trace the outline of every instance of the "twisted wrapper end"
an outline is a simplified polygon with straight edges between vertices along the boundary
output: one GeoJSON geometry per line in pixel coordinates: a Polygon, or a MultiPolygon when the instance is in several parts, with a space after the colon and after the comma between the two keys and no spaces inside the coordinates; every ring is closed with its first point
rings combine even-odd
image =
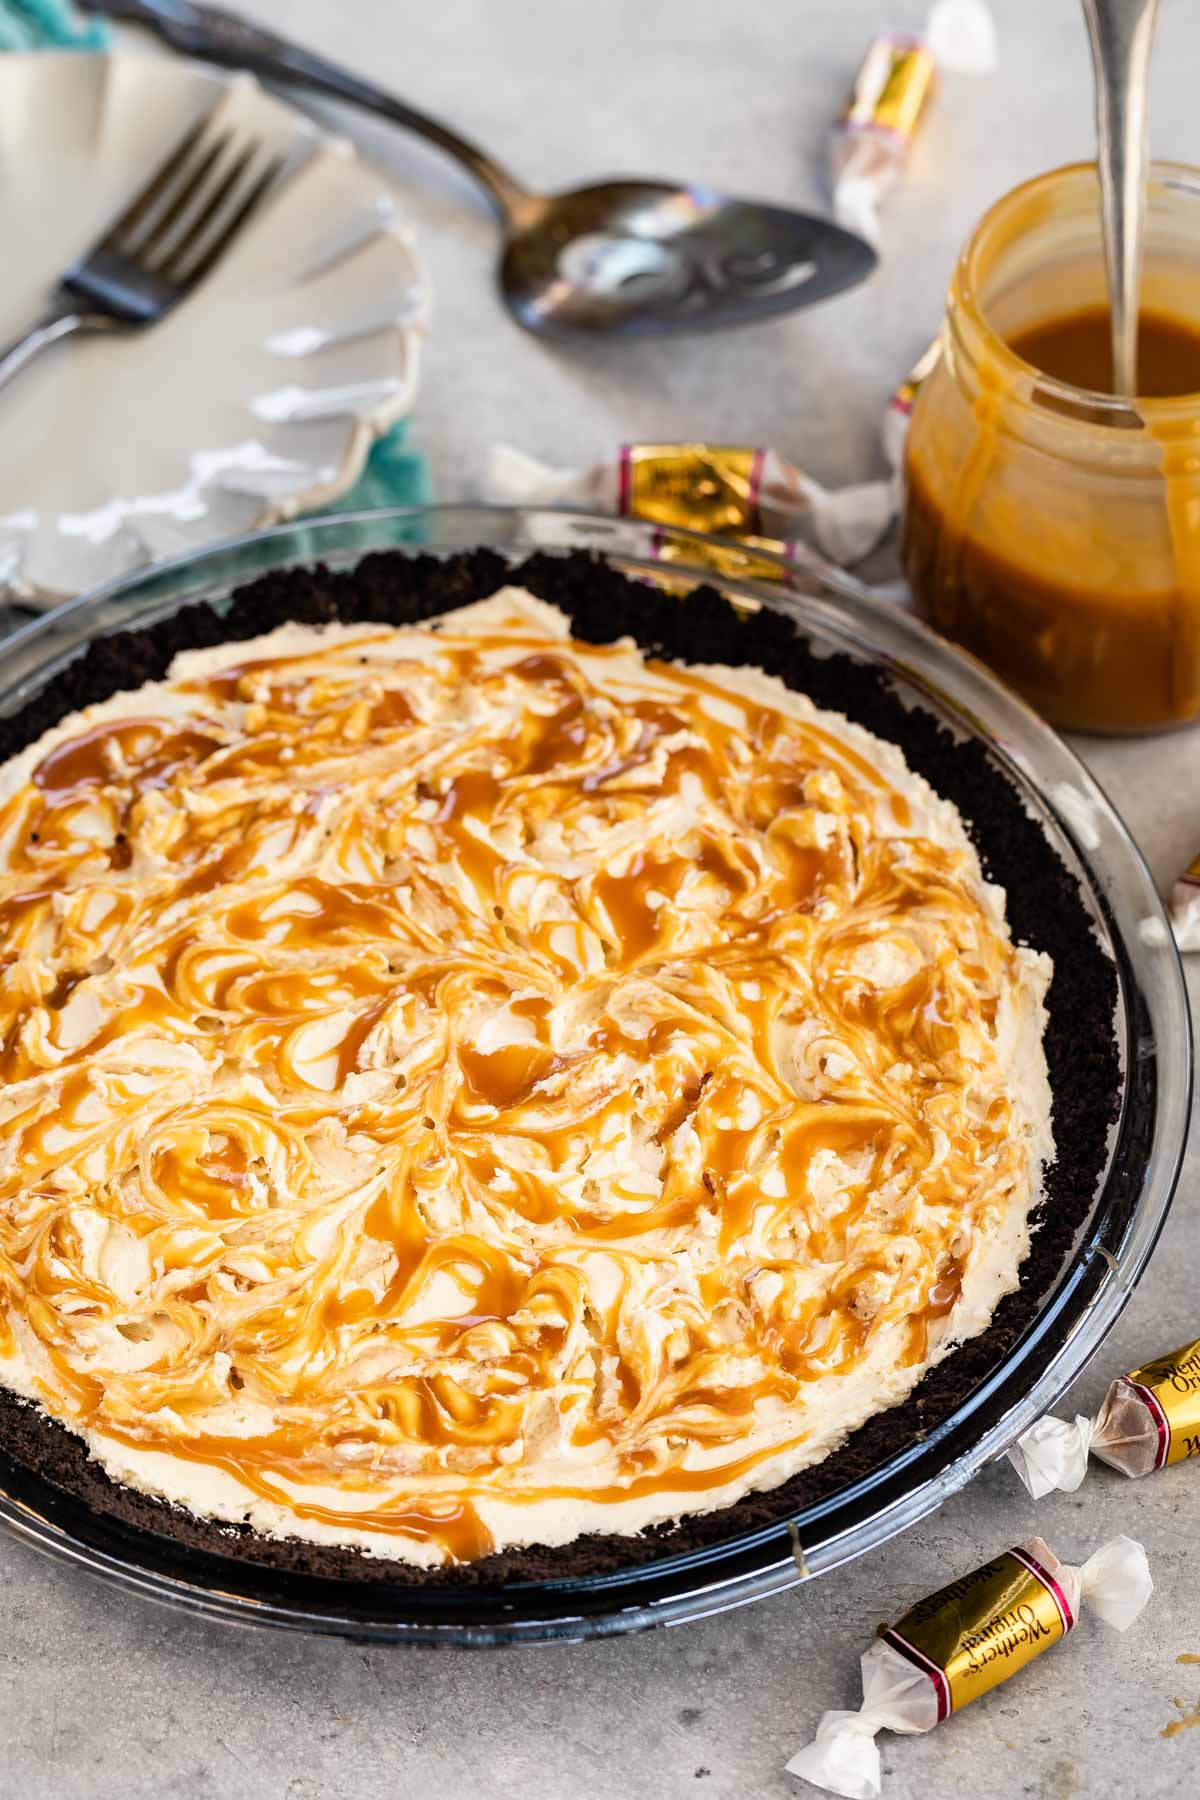
{"type": "Polygon", "coordinates": [[[927,1676],[883,1639],[876,1639],[861,1656],[863,1703],[859,1711],[830,1711],[822,1716],[813,1742],[797,1753],[786,1765],[786,1770],[819,1787],[852,1800],[874,1800],[881,1792],[881,1762],[874,1735],[883,1728],[899,1733],[923,1733],[937,1724],[936,1693],[927,1676]]]}
{"type": "Polygon", "coordinates": [[[1094,1423],[1082,1415],[1077,1415],[1072,1423],[1048,1415],[1037,1422],[1007,1452],[1008,1458],[1033,1499],[1039,1499],[1053,1491],[1074,1492],[1081,1484],[1086,1473],[1094,1434],[1094,1423]]]}
{"type": "Polygon", "coordinates": [[[829,1792],[855,1800],[874,1800],[881,1793],[881,1764],[879,1750],[873,1738],[884,1722],[872,1717],[870,1709],[864,1708],[861,1712],[829,1711],[821,1718],[814,1741],[797,1753],[786,1765],[787,1771],[829,1792]]]}
{"type": "Polygon", "coordinates": [[[1119,1535],[1097,1550],[1078,1571],[1082,1594],[1090,1609],[1107,1624],[1119,1632],[1125,1632],[1140,1615],[1151,1597],[1154,1587],[1144,1546],[1127,1536],[1119,1535]]]}

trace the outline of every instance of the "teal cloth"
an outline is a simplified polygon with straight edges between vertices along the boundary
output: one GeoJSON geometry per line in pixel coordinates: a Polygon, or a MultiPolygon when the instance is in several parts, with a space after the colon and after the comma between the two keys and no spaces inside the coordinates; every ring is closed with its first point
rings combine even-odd
{"type": "Polygon", "coordinates": [[[100,19],[86,20],[65,0],[0,0],[0,51],[25,51],[46,47],[92,49],[105,47],[109,34],[106,26],[100,19]]]}
{"type": "MultiPolygon", "coordinates": [[[[423,455],[409,443],[408,422],[401,422],[376,440],[360,479],[337,503],[320,510],[342,512],[427,503],[431,497],[428,467],[423,455]]],[[[0,0],[0,51],[26,51],[41,48],[103,49],[110,42],[108,28],[100,19],[84,19],[69,0],[0,0]]]]}
{"type": "Polygon", "coordinates": [[[402,421],[376,439],[360,478],[340,500],[320,510],[333,513],[360,511],[394,506],[427,504],[433,498],[427,461],[422,453],[410,444],[408,422],[402,421]]]}

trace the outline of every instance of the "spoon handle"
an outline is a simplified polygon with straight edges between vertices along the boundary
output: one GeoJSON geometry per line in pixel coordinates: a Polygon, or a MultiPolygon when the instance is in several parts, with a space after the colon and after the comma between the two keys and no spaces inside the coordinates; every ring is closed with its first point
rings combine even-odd
{"type": "Polygon", "coordinates": [[[1129,397],[1137,394],[1137,344],[1143,225],[1148,171],[1147,124],[1148,75],[1159,0],[1083,0],[1095,73],[1098,152],[1105,260],[1111,319],[1115,393],[1129,397]]]}
{"type": "Polygon", "coordinates": [[[252,72],[266,80],[297,87],[358,106],[431,141],[463,165],[485,189],[502,221],[508,223],[530,198],[528,190],[481,149],[446,126],[343,67],[231,11],[186,0],[80,0],[84,10],[149,28],[176,51],[199,59],[252,72]]]}

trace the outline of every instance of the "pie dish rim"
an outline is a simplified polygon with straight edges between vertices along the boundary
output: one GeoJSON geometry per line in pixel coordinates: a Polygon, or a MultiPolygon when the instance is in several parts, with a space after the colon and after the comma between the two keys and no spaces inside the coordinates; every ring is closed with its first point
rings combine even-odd
{"type": "MultiPolygon", "coordinates": [[[[45,1547],[80,1559],[127,1582],[211,1611],[325,1630],[442,1642],[589,1634],[630,1628],[677,1611],[713,1610],[715,1605],[733,1604],[766,1585],[768,1589],[819,1571],[901,1527],[967,1480],[981,1461],[1015,1435],[1004,1411],[997,1417],[995,1403],[1003,1397],[1010,1414],[1013,1394],[1002,1363],[960,1412],[973,1414],[988,1400],[989,1427],[979,1442],[967,1442],[975,1434],[957,1412],[934,1428],[940,1466],[905,1492],[895,1492],[917,1463],[928,1470],[931,1443],[922,1444],[805,1510],[803,1540],[791,1535],[782,1519],[722,1536],[721,1542],[687,1549],[647,1562],[631,1559],[627,1566],[575,1574],[565,1567],[561,1575],[491,1586],[467,1565],[451,1584],[422,1587],[407,1580],[409,1570],[389,1564],[390,1574],[366,1584],[303,1570],[264,1570],[257,1564],[213,1553],[126,1527],[128,1543],[111,1520],[106,1523],[88,1506],[75,1505],[75,1515],[59,1490],[26,1472],[27,1483],[8,1457],[0,1463],[0,1487],[10,1489],[7,1498],[0,1497],[0,1518],[45,1547]],[[405,1603],[424,1593],[427,1604],[407,1609],[415,1614],[406,1620],[405,1603]],[[347,1610],[347,1588],[361,1589],[347,1610]],[[464,1596],[476,1603],[464,1609],[464,1596]]],[[[287,561],[311,561],[311,549],[328,549],[337,540],[338,556],[344,563],[370,547],[364,536],[393,547],[396,537],[414,529],[443,536],[442,548],[456,547],[444,541],[491,517],[494,536],[515,552],[556,536],[558,548],[579,547],[582,542],[611,548],[614,521],[506,509],[398,509],[395,513],[345,518],[263,533],[130,581],[62,611],[89,609],[81,623],[85,627],[129,604],[129,588],[135,601],[161,619],[171,608],[160,603],[173,574],[202,587],[213,563],[223,560],[229,572],[248,556],[258,565],[284,549],[310,551],[287,561]]],[[[1062,1345],[1041,1347],[1080,1351],[1081,1325],[1095,1321],[1100,1299],[1107,1329],[1130,1291],[1164,1215],[1181,1149],[1177,1117],[1149,1123],[1168,1126],[1131,1152],[1132,1164],[1123,1172],[1126,1188],[1141,1186],[1152,1149],[1158,1151],[1153,1192],[1127,1197],[1120,1216],[1107,1217],[1096,1224],[1104,1209],[1099,1201],[1084,1241],[1058,1277],[1058,1300],[1069,1276],[1076,1290],[1074,1309],[1062,1345]],[[1117,1269],[1109,1269],[1104,1251],[1117,1256],[1117,1269]]],[[[1003,710],[1034,725],[1033,737],[1048,740],[1071,763],[1071,753],[971,660],[956,653],[913,621],[894,615],[902,635],[938,667],[922,676],[893,649],[867,659],[903,675],[925,704],[938,699],[943,710],[955,710],[946,688],[929,679],[966,669],[970,687],[990,689],[1003,701],[1003,710]]],[[[1104,869],[1099,880],[1086,855],[1078,859],[1095,891],[1093,898],[1102,918],[1105,911],[1124,989],[1125,1012],[1147,1003],[1136,977],[1150,947],[1139,936],[1131,951],[1104,887],[1111,886],[1112,871],[1104,869]]],[[[1160,1057],[1139,1065],[1138,1092],[1128,1095],[1120,1132],[1127,1137],[1132,1114],[1153,1114],[1163,1101],[1160,1057]]],[[[847,600],[813,596],[787,598],[786,610],[805,613],[820,631],[828,625],[831,606],[843,615],[840,626],[861,632],[862,607],[853,608],[857,618],[846,620],[847,600]]],[[[1119,823],[1099,796],[1097,818],[1115,828],[1117,845],[1131,852],[1137,903],[1159,907],[1143,865],[1119,823]]],[[[1068,1370],[1060,1356],[1043,1356],[1037,1387],[1042,1411],[1084,1358],[1072,1354],[1068,1370]]],[[[663,534],[622,525],[619,555],[631,558],[640,568],[652,563],[663,534]]],[[[1178,1003],[1182,987],[1177,958],[1172,949],[1158,959],[1159,989],[1152,999],[1169,1013],[1172,990],[1178,1003]]],[[[1028,751],[1010,738],[1007,746],[993,733],[991,755],[1005,765],[1009,781],[1022,772],[1014,749],[1028,764],[1028,751]]],[[[758,584],[717,580],[733,597],[752,601],[784,597],[758,584]]],[[[1052,1323],[1044,1302],[1021,1339],[1043,1340],[1052,1323]]],[[[1062,845],[1080,850],[1069,825],[1050,808],[1062,845]]],[[[41,663],[44,680],[61,667],[62,657],[47,655],[41,663]]],[[[1176,1006],[1172,1031],[1187,1032],[1187,1009],[1176,1006]]],[[[704,541],[684,532],[676,534],[679,551],[690,553],[692,544],[704,541]]],[[[17,688],[27,700],[33,683],[18,672],[17,688]]],[[[42,648],[53,650],[61,633],[43,632],[42,648]]],[[[1167,1094],[1168,1112],[1178,1115],[1179,1091],[1167,1094]]],[[[718,1516],[735,1522],[742,1500],[718,1516]]],[[[1090,788],[1090,779],[1074,764],[1074,772],[1090,788]]],[[[185,588],[179,600],[193,597],[185,588]]]]}

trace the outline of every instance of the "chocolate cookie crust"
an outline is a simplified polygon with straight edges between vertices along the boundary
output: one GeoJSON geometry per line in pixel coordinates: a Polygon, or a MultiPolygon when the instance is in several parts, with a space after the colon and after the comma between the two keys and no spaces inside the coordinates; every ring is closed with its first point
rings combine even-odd
{"type": "Polygon", "coordinates": [[[486,597],[508,581],[563,609],[577,638],[599,643],[631,635],[646,652],[669,659],[756,666],[902,748],[909,764],[960,810],[986,875],[1006,887],[1013,940],[1049,953],[1055,965],[1045,1042],[1058,1158],[1045,1174],[1032,1245],[1017,1289],[1002,1300],[988,1329],[927,1373],[909,1400],[868,1420],[839,1451],[778,1487],[634,1537],[591,1535],[562,1547],[511,1549],[459,1567],[430,1569],[206,1520],[110,1480],[78,1437],[0,1387],[0,1455],[65,1491],[99,1514],[200,1550],[282,1571],[359,1582],[496,1585],[600,1575],[728,1541],[782,1521],[869,1473],[928,1433],[996,1369],[1034,1317],[1093,1202],[1118,1104],[1119,1066],[1114,1031],[1116,971],[1094,933],[1077,884],[979,742],[958,740],[927,711],[906,707],[880,670],[844,655],[818,656],[781,613],[738,614],[714,588],[700,587],[682,603],[586,554],[536,555],[516,567],[484,549],[443,559],[390,551],[369,556],[349,573],[317,567],[273,572],[236,591],[228,602],[193,604],[153,626],[98,639],[15,717],[0,720],[0,762],[6,761],[71,712],[163,676],[178,652],[245,640],[288,622],[412,624],[486,597]]]}

